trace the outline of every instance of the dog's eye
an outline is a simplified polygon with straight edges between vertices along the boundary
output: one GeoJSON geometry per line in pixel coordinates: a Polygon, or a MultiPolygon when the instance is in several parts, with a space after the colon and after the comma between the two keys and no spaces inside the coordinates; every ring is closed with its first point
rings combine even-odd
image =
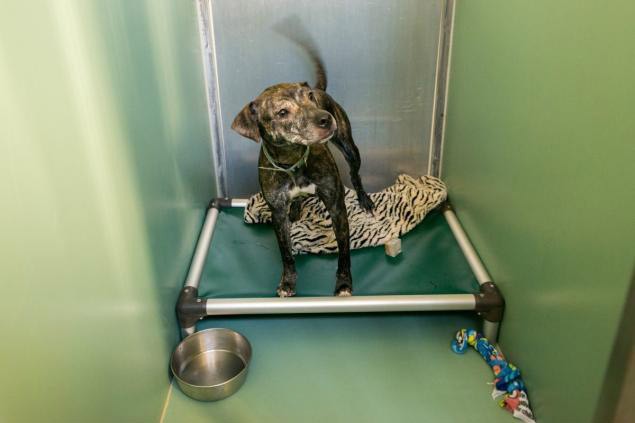
{"type": "Polygon", "coordinates": [[[288,110],[286,109],[281,109],[276,113],[278,117],[284,117],[288,114],[288,110]]]}
{"type": "Polygon", "coordinates": [[[314,93],[311,90],[308,95],[308,97],[311,101],[315,101],[314,93]]]}

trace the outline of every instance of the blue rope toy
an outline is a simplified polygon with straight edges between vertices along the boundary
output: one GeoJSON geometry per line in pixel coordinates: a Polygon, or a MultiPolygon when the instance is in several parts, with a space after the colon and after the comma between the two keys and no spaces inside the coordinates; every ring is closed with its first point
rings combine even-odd
{"type": "Polygon", "coordinates": [[[456,334],[455,339],[451,342],[451,347],[454,352],[458,354],[464,354],[470,345],[481,355],[492,369],[495,376],[492,396],[494,399],[504,396],[499,402],[499,406],[511,412],[515,418],[519,419],[526,423],[535,423],[535,419],[529,404],[529,400],[524,383],[520,375],[520,370],[515,366],[507,361],[499,350],[494,346],[489,343],[489,341],[474,329],[461,329],[456,334]]]}

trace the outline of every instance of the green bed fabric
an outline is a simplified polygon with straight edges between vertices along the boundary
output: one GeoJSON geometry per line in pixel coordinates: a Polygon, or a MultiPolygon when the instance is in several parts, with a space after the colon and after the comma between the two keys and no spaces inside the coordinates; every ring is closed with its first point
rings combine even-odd
{"type": "MultiPolygon", "coordinates": [[[[383,247],[366,248],[352,251],[352,269],[355,295],[407,294],[449,294],[478,292],[478,284],[471,272],[442,214],[433,211],[422,223],[402,238],[403,253],[396,258],[386,257],[383,247]]],[[[242,220],[243,208],[230,208],[222,210],[219,216],[199,290],[199,295],[203,297],[273,297],[281,272],[281,261],[273,230],[270,225],[247,225],[242,220]]],[[[337,254],[324,255],[300,255],[295,257],[298,273],[297,296],[322,296],[331,295],[334,288],[337,254]]]]}

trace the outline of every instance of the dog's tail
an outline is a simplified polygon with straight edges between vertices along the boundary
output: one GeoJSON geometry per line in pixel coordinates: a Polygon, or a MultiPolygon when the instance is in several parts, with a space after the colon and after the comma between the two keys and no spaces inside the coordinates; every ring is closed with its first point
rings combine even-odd
{"type": "Polygon", "coordinates": [[[309,56],[315,69],[316,75],[316,82],[314,88],[322,90],[326,90],[327,86],[327,74],[321,57],[318,49],[313,39],[301,22],[298,16],[294,15],[285,18],[279,22],[274,26],[274,30],[296,44],[304,50],[309,56]]]}
{"type": "Polygon", "coordinates": [[[318,50],[315,45],[307,44],[300,44],[307,52],[314,66],[316,74],[316,82],[314,88],[326,91],[327,85],[327,75],[325,67],[318,50]]]}

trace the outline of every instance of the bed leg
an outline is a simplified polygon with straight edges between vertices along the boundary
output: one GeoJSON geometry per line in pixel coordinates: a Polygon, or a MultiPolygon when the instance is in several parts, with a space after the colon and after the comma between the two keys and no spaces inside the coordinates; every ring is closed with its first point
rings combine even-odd
{"type": "Polygon", "coordinates": [[[485,337],[493,344],[497,343],[499,327],[503,317],[505,306],[505,300],[494,282],[487,282],[480,285],[480,293],[475,296],[476,310],[478,315],[483,318],[483,326],[482,331],[485,337]]]}
{"type": "Polygon", "coordinates": [[[187,286],[182,289],[178,299],[176,308],[179,325],[181,329],[181,334],[183,338],[195,332],[195,324],[206,315],[206,300],[198,297],[198,288],[187,286]]]}
{"type": "Polygon", "coordinates": [[[488,339],[488,340],[492,345],[497,344],[498,340],[498,335],[500,324],[500,322],[491,322],[484,319],[482,329],[483,336],[488,339]]]}

